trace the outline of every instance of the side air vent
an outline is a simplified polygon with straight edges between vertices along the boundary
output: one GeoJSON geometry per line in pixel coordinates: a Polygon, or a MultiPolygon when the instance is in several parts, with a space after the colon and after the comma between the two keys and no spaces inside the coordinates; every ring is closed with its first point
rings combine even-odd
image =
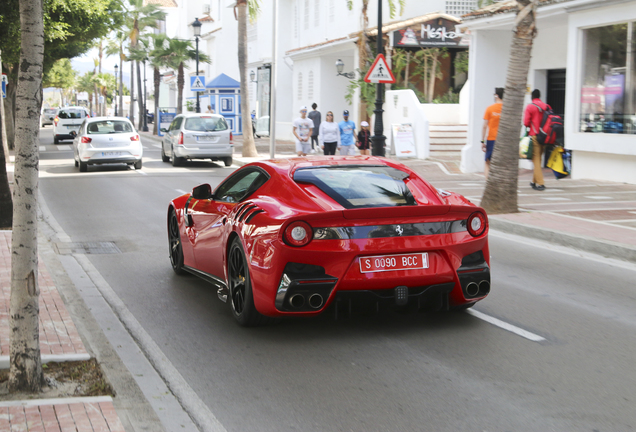
{"type": "Polygon", "coordinates": [[[248,204],[250,205],[247,205],[242,209],[240,211],[237,215],[237,218],[236,218],[238,222],[242,222],[245,217],[251,210],[259,208],[257,206],[253,204],[248,204]]]}
{"type": "Polygon", "coordinates": [[[257,214],[262,213],[265,211],[257,208],[250,212],[246,212],[246,214],[249,213],[249,214],[245,220],[245,223],[249,223],[257,214]]]}

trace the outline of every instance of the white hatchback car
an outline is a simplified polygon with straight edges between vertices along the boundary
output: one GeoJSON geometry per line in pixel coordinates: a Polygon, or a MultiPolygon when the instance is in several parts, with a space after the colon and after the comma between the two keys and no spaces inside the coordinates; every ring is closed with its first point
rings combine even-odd
{"type": "Polygon", "coordinates": [[[226,166],[231,166],[233,161],[233,137],[227,122],[223,116],[214,114],[189,113],[176,116],[170,125],[168,129],[161,129],[164,134],[161,153],[163,162],[172,161],[173,166],[181,165],[186,159],[210,159],[214,161],[223,161],[226,166]]]}
{"type": "Polygon", "coordinates": [[[125,117],[96,117],[86,119],[79,129],[78,133],[73,142],[75,165],[82,172],[86,172],[89,165],[120,163],[125,163],[129,165],[134,165],[135,169],[142,169],[143,148],[140,140],[140,136],[131,122],[125,117]]]}
{"type": "Polygon", "coordinates": [[[71,107],[66,107],[60,108],[53,122],[53,129],[54,143],[57,144],[62,140],[74,139],[80,126],[86,118],[90,117],[87,108],[80,106],[75,106],[71,107]]]}

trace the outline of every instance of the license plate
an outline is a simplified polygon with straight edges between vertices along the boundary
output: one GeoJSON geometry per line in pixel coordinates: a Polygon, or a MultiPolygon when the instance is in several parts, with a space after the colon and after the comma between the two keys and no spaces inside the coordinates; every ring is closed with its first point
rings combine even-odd
{"type": "Polygon", "coordinates": [[[67,126],[66,125],[67,129],[74,130],[78,130],[79,127],[75,125],[71,125],[73,126],[67,126]]]}
{"type": "Polygon", "coordinates": [[[102,156],[107,157],[120,156],[123,154],[120,152],[102,152],[102,156]]]}
{"type": "Polygon", "coordinates": [[[417,269],[429,268],[428,253],[417,253],[415,254],[387,255],[364,257],[360,258],[360,271],[363,273],[372,272],[391,271],[417,269]]]}

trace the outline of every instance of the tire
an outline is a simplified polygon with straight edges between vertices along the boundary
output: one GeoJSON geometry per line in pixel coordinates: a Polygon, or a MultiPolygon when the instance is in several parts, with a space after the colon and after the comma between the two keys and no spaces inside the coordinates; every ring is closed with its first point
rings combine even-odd
{"type": "Polygon", "coordinates": [[[74,163],[75,167],[78,167],[79,165],[78,161],[76,160],[74,160],[74,163]]]}
{"type": "Polygon", "coordinates": [[[56,137],[54,137],[54,144],[59,144],[59,139],[56,137]]]}
{"type": "Polygon", "coordinates": [[[174,149],[172,149],[172,165],[176,167],[182,165],[183,159],[184,158],[177,157],[174,152],[174,149]]]}
{"type": "Polygon", "coordinates": [[[272,319],[261,315],[256,309],[254,303],[249,270],[242,245],[239,239],[235,238],[230,247],[228,254],[227,266],[229,287],[229,302],[232,313],[237,322],[242,326],[247,327],[262,325],[271,321],[272,319]]]}
{"type": "Polygon", "coordinates": [[[233,161],[232,157],[226,157],[222,159],[224,160],[223,161],[225,166],[228,167],[232,165],[233,161]]]}
{"type": "Polygon", "coordinates": [[[142,169],[142,161],[141,159],[139,160],[138,161],[134,163],[134,167],[137,171],[138,170],[142,169]]]}
{"type": "Polygon", "coordinates": [[[87,172],[88,164],[84,162],[80,161],[79,164],[79,171],[82,172],[87,172]]]}
{"type": "Polygon", "coordinates": [[[161,158],[164,163],[166,163],[170,161],[170,158],[166,155],[162,144],[161,154],[161,158]]]}
{"type": "Polygon", "coordinates": [[[171,264],[174,272],[178,275],[183,275],[185,272],[183,268],[184,264],[183,257],[183,252],[177,218],[174,210],[171,210],[169,217],[168,224],[169,250],[171,264]]]}

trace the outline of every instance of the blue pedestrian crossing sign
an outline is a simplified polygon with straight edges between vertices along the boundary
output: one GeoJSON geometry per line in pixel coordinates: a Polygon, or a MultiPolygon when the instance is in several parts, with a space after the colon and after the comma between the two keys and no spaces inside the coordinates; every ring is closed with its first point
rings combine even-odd
{"type": "Polygon", "coordinates": [[[2,76],[2,97],[5,98],[6,98],[6,85],[8,81],[7,76],[7,75],[3,73],[2,76]]]}
{"type": "Polygon", "coordinates": [[[205,77],[203,76],[192,76],[191,78],[190,76],[191,91],[204,91],[206,90],[205,83],[205,77]]]}

